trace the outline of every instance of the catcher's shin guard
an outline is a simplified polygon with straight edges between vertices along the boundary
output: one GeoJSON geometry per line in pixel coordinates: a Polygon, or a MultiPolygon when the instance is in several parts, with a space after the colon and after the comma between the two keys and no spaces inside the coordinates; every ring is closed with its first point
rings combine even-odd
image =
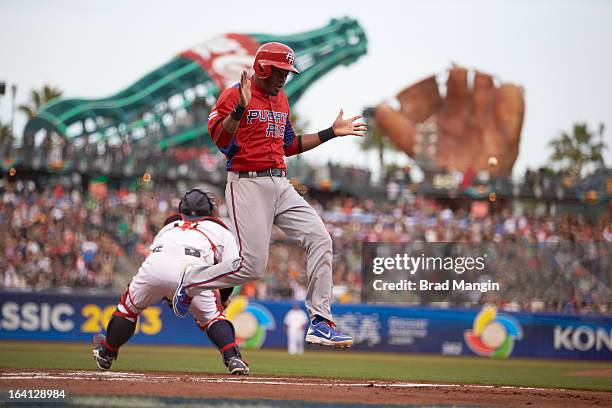
{"type": "Polygon", "coordinates": [[[124,317],[114,314],[109,322],[107,328],[106,341],[109,345],[117,350],[131,338],[135,331],[136,323],[124,317]]]}
{"type": "Polygon", "coordinates": [[[129,288],[121,298],[117,309],[113,314],[107,326],[106,332],[106,336],[99,334],[95,335],[93,340],[94,344],[93,355],[98,368],[102,370],[109,370],[113,361],[117,359],[119,348],[131,338],[135,331],[138,314],[133,312],[127,305],[127,301],[129,297],[129,288]]]}
{"type": "Polygon", "coordinates": [[[223,361],[231,374],[236,375],[247,375],[250,370],[247,362],[243,360],[235,340],[235,331],[232,323],[224,319],[220,319],[209,325],[206,331],[209,338],[218,348],[222,356],[223,361]]]}

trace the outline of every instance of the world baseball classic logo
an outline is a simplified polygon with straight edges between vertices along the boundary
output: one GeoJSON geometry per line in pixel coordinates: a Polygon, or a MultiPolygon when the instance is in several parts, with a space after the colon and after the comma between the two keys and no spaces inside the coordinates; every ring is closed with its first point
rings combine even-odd
{"type": "Polygon", "coordinates": [[[481,356],[499,359],[505,359],[509,357],[513,350],[515,340],[521,340],[523,336],[523,332],[520,323],[513,316],[503,313],[498,313],[496,307],[484,307],[479,313],[474,320],[472,330],[466,330],[464,333],[464,339],[471,350],[475,353],[481,356]]]}
{"type": "Polygon", "coordinates": [[[240,347],[247,349],[259,349],[265,342],[267,331],[274,330],[276,326],[274,318],[268,309],[262,305],[256,303],[250,302],[248,298],[243,296],[238,296],[233,299],[231,303],[225,311],[225,315],[234,325],[236,333],[236,341],[240,347]]]}

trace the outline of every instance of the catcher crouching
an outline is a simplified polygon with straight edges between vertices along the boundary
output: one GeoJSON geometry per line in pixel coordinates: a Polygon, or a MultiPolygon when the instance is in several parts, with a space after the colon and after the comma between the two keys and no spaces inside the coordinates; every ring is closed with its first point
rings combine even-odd
{"type": "MultiPolygon", "coordinates": [[[[163,299],[171,299],[180,281],[184,270],[190,266],[209,266],[238,256],[238,249],[234,238],[222,221],[214,217],[215,205],[212,196],[207,192],[194,188],[186,193],[179,204],[178,213],[166,219],[164,226],[157,234],[150,248],[150,254],[143,263],[120,299],[117,307],[107,327],[106,335],[98,334],[94,337],[94,359],[99,369],[108,370],[117,358],[120,347],[128,341],[134,333],[138,316],[147,307],[163,299]]],[[[242,358],[235,340],[235,332],[232,323],[224,318],[223,309],[228,304],[232,287],[218,291],[204,291],[193,297],[187,309],[197,324],[207,335],[220,351],[223,361],[231,374],[244,375],[249,374],[249,366],[242,358]]]]}

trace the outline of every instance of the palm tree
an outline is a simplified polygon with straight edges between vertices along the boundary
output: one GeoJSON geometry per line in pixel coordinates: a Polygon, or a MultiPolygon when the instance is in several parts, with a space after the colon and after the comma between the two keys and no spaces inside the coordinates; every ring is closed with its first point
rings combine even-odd
{"type": "Polygon", "coordinates": [[[309,126],[309,121],[305,119],[297,112],[293,111],[290,115],[290,120],[292,124],[295,134],[304,134],[304,129],[309,126]]]}
{"type": "Polygon", "coordinates": [[[586,124],[582,123],[577,123],[573,125],[572,133],[562,132],[559,137],[553,140],[548,144],[554,149],[549,161],[553,163],[559,164],[560,170],[565,171],[577,175],[581,175],[584,168],[590,164],[603,164],[603,150],[607,147],[603,141],[603,126],[600,127],[600,132],[601,142],[596,142],[594,133],[589,131],[586,124]]]}
{"type": "Polygon", "coordinates": [[[392,151],[397,149],[395,147],[390,140],[376,124],[374,120],[368,120],[368,131],[365,136],[366,137],[361,138],[360,145],[360,149],[363,151],[368,152],[372,150],[377,150],[381,172],[385,172],[385,151],[392,151]]]}
{"type": "MultiPolygon", "coordinates": [[[[61,96],[63,92],[58,88],[48,85],[44,85],[41,91],[31,90],[29,102],[21,105],[17,108],[26,115],[29,120],[39,114],[43,107],[47,105],[51,101],[61,96]]],[[[44,132],[43,145],[49,146],[51,145],[50,140],[51,134],[49,129],[45,129],[44,132]]],[[[46,161],[48,153],[48,149],[43,149],[45,159],[46,161]]],[[[24,140],[24,144],[28,144],[28,134],[24,140]]],[[[32,138],[30,143],[34,144],[34,139],[32,138]]],[[[29,146],[29,148],[34,146],[29,146]]]]}
{"type": "Polygon", "coordinates": [[[0,123],[0,146],[4,145],[5,141],[10,138],[12,137],[12,132],[9,124],[5,124],[1,122],[0,123]]]}
{"type": "Polygon", "coordinates": [[[29,119],[37,115],[44,106],[48,104],[52,100],[61,96],[63,92],[58,88],[48,85],[44,85],[41,91],[31,90],[30,99],[28,103],[20,105],[18,109],[25,114],[29,119]]]}
{"type": "Polygon", "coordinates": [[[10,156],[12,148],[13,137],[12,132],[11,125],[0,122],[0,158],[6,165],[7,160],[10,156]]]}

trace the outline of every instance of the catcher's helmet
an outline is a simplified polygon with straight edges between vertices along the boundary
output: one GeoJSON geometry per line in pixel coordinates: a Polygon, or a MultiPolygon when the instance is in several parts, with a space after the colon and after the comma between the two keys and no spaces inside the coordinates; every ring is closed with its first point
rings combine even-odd
{"type": "Polygon", "coordinates": [[[289,46],[276,42],[262,44],[257,51],[253,67],[257,77],[264,79],[270,77],[272,70],[272,66],[299,74],[299,70],[294,67],[295,59],[295,53],[289,46]]]}
{"type": "Polygon", "coordinates": [[[215,205],[213,196],[208,192],[195,188],[185,193],[179,204],[178,212],[183,215],[184,218],[188,220],[194,220],[213,215],[215,210],[215,205]]]}

